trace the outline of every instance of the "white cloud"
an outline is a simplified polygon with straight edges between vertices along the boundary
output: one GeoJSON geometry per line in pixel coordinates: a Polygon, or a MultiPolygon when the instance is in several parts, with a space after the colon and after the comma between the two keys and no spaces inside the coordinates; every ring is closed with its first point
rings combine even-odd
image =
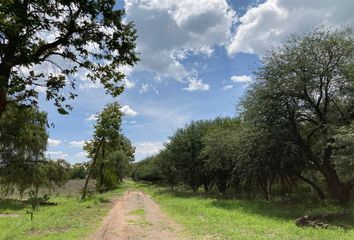
{"type": "Polygon", "coordinates": [[[42,86],[37,86],[33,89],[36,91],[40,93],[46,93],[47,88],[42,86]]]}
{"type": "Polygon", "coordinates": [[[125,105],[122,107],[121,106],[121,110],[124,114],[124,115],[128,116],[132,116],[133,117],[137,115],[138,115],[138,113],[132,109],[129,107],[131,106],[125,105]]]}
{"type": "Polygon", "coordinates": [[[134,82],[129,80],[130,79],[125,78],[123,81],[124,86],[128,89],[130,89],[134,87],[135,87],[135,83],[134,82]]]}
{"type": "Polygon", "coordinates": [[[57,146],[61,144],[62,141],[60,140],[53,139],[49,138],[48,141],[48,145],[51,147],[57,146]]]}
{"type": "Polygon", "coordinates": [[[233,76],[229,79],[232,79],[230,80],[236,83],[248,83],[252,81],[252,77],[247,75],[242,75],[238,76],[233,76]]]}
{"type": "Polygon", "coordinates": [[[135,82],[134,82],[129,79],[131,76],[132,70],[133,72],[133,67],[128,65],[124,65],[119,67],[119,71],[125,74],[125,77],[122,82],[125,87],[125,88],[129,89],[135,87],[135,82]]]}
{"type": "Polygon", "coordinates": [[[354,1],[344,0],[331,1],[329,0],[268,0],[261,4],[251,8],[239,19],[240,23],[232,40],[228,48],[228,53],[232,55],[238,52],[253,53],[260,55],[264,54],[265,50],[272,46],[277,46],[281,41],[292,33],[297,32],[307,31],[322,24],[327,24],[335,26],[354,25],[354,16],[353,12],[354,6],[354,1]]]}
{"type": "Polygon", "coordinates": [[[97,119],[97,115],[96,114],[92,114],[90,115],[84,120],[89,121],[96,121],[97,119]]]}
{"type": "Polygon", "coordinates": [[[136,148],[135,153],[137,161],[138,160],[140,160],[146,157],[156,154],[161,150],[164,148],[163,142],[141,142],[134,144],[136,148]]]}
{"type": "Polygon", "coordinates": [[[192,78],[188,80],[190,81],[189,82],[188,87],[184,88],[183,90],[192,92],[195,91],[206,91],[210,89],[210,85],[202,82],[203,81],[198,79],[192,78]]]}
{"type": "Polygon", "coordinates": [[[75,153],[75,157],[80,158],[86,158],[87,154],[86,152],[80,152],[76,154],[75,153]]]}
{"type": "Polygon", "coordinates": [[[221,90],[224,91],[226,91],[233,88],[233,85],[226,85],[224,86],[223,86],[221,90]]]}
{"type": "Polygon", "coordinates": [[[137,49],[141,54],[141,60],[137,68],[151,71],[165,77],[171,77],[181,81],[187,77],[189,72],[180,61],[186,58],[190,55],[199,54],[210,56],[215,46],[221,46],[227,43],[231,35],[231,28],[236,17],[236,13],[230,6],[227,0],[181,0],[177,1],[173,0],[125,0],[127,16],[127,20],[135,23],[138,36],[137,49]]]}
{"type": "Polygon", "coordinates": [[[141,84],[140,94],[141,93],[143,93],[148,91],[149,90],[149,86],[151,85],[147,84],[143,84],[145,83],[141,84]]]}
{"type": "Polygon", "coordinates": [[[68,154],[65,153],[61,151],[47,151],[46,154],[48,156],[51,158],[62,158],[64,159],[68,157],[68,154]]]}
{"type": "Polygon", "coordinates": [[[84,81],[86,82],[81,84],[80,83],[79,88],[83,90],[94,89],[102,88],[104,86],[98,81],[94,82],[90,81],[86,80],[88,81],[84,81]]]}
{"type": "Polygon", "coordinates": [[[82,148],[84,146],[85,142],[84,140],[80,141],[70,141],[69,144],[71,147],[77,147],[82,148]]]}

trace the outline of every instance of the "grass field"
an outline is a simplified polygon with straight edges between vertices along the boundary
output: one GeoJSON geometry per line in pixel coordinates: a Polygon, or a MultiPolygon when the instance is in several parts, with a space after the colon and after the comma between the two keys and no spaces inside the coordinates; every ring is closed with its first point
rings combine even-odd
{"type": "Polygon", "coordinates": [[[204,239],[206,235],[208,239],[240,239],[244,240],[249,239],[255,240],[258,239],[307,240],[322,239],[331,240],[335,239],[342,240],[354,240],[354,219],[348,219],[326,229],[300,228],[295,225],[294,220],[295,219],[309,213],[324,212],[332,212],[339,211],[339,208],[331,205],[321,204],[316,206],[310,203],[278,202],[268,202],[260,200],[232,199],[225,199],[218,197],[207,197],[202,194],[196,195],[192,193],[184,191],[178,191],[172,192],[165,189],[140,184],[139,187],[150,194],[175,221],[183,225],[188,235],[192,236],[196,239],[204,239]]]}
{"type": "MultiPolygon", "coordinates": [[[[84,201],[79,201],[78,195],[62,192],[60,196],[51,197],[51,201],[58,202],[58,206],[41,206],[35,214],[34,221],[30,221],[30,217],[26,212],[30,207],[19,201],[9,200],[0,200],[0,239],[5,240],[29,239],[58,240],[83,239],[94,231],[99,225],[103,217],[112,206],[108,199],[116,198],[129,189],[140,189],[150,194],[167,214],[184,228],[187,239],[220,239],[224,240],[231,239],[277,239],[304,240],[321,239],[330,240],[335,239],[342,240],[354,240],[354,219],[348,219],[342,222],[337,222],[328,229],[300,228],[294,224],[294,219],[307,213],[324,212],[334,212],[340,209],[332,205],[321,204],[316,206],[310,203],[280,202],[268,202],[260,200],[238,199],[227,199],[217,196],[211,197],[201,193],[196,195],[184,190],[171,192],[165,188],[125,181],[117,190],[100,195],[95,195],[84,201]],[[13,216],[1,217],[5,214],[12,214],[13,216]]],[[[144,209],[130,213],[136,215],[145,215],[144,209]]]]}
{"type": "Polygon", "coordinates": [[[30,210],[30,206],[20,201],[10,200],[0,200],[0,240],[20,240],[24,239],[35,240],[61,240],[82,239],[87,236],[95,230],[112,205],[109,200],[120,195],[129,188],[129,184],[125,184],[118,188],[117,190],[100,195],[94,195],[84,201],[80,201],[78,192],[75,186],[83,186],[77,183],[69,183],[69,186],[65,187],[59,195],[51,197],[50,201],[58,203],[58,206],[40,206],[34,215],[34,220],[30,222],[30,217],[25,210],[30,210]]]}

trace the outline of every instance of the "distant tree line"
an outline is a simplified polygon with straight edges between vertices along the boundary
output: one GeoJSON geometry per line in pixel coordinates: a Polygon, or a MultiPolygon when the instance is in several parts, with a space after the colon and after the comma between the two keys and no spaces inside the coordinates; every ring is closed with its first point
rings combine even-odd
{"type": "Polygon", "coordinates": [[[344,203],[348,203],[352,191],[354,176],[354,39],[352,29],[329,29],[324,27],[303,35],[292,35],[280,47],[271,49],[264,56],[262,65],[255,74],[255,79],[246,92],[238,108],[238,118],[219,118],[207,121],[195,121],[176,131],[159,154],[135,165],[132,174],[135,179],[152,180],[163,180],[173,186],[179,183],[187,184],[194,192],[202,187],[209,192],[215,185],[221,194],[232,187],[241,192],[261,191],[267,200],[272,194],[272,188],[275,184],[294,186],[299,182],[309,184],[316,192],[321,200],[328,197],[344,203]]]}
{"type": "Polygon", "coordinates": [[[92,160],[88,162],[71,164],[63,159],[51,160],[44,154],[47,148],[48,136],[47,130],[48,124],[46,113],[32,107],[18,105],[14,103],[10,105],[0,118],[0,188],[1,196],[4,197],[11,195],[15,190],[19,193],[21,198],[26,192],[34,191],[37,196],[40,189],[45,190],[50,192],[61,187],[70,179],[86,179],[89,174],[91,178],[96,180],[97,189],[102,191],[112,189],[123,180],[130,170],[130,164],[134,159],[134,149],[129,141],[121,132],[121,120],[122,114],[120,110],[120,105],[116,103],[108,105],[98,117],[93,140],[86,142],[85,148],[89,157],[95,160],[94,165],[92,160]]]}

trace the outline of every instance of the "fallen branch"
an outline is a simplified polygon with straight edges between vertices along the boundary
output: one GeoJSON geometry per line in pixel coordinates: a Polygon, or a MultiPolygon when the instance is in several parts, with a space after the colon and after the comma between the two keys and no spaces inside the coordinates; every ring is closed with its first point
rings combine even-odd
{"type": "Polygon", "coordinates": [[[315,215],[306,215],[295,220],[295,224],[299,227],[306,227],[323,228],[327,228],[330,226],[329,222],[346,218],[350,216],[349,212],[342,211],[344,212],[336,213],[314,214],[315,215]]]}

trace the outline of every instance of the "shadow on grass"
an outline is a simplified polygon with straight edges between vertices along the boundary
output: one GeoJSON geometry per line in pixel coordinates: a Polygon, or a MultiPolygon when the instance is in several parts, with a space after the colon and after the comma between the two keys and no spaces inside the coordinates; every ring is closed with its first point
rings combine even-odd
{"type": "Polygon", "coordinates": [[[17,211],[22,210],[28,207],[29,206],[25,201],[10,199],[0,199],[0,213],[11,211],[17,211]]]}
{"type": "MultiPolygon", "coordinates": [[[[342,211],[343,209],[338,206],[326,202],[314,203],[309,199],[304,199],[298,200],[294,199],[267,201],[257,198],[253,198],[235,197],[235,195],[221,195],[215,192],[208,193],[200,192],[195,193],[185,189],[177,189],[173,191],[169,188],[148,184],[148,187],[151,187],[155,189],[155,194],[160,195],[169,195],[175,198],[181,198],[185,199],[190,198],[209,199],[211,207],[234,211],[238,211],[250,214],[254,214],[273,219],[278,219],[286,221],[293,221],[295,225],[295,219],[299,218],[305,215],[335,213],[342,211]]],[[[332,226],[340,227],[346,230],[353,229],[354,227],[354,218],[352,214],[350,216],[343,218],[337,219],[328,223],[332,226]]],[[[351,207],[351,212],[353,212],[353,207],[351,207]]]]}

